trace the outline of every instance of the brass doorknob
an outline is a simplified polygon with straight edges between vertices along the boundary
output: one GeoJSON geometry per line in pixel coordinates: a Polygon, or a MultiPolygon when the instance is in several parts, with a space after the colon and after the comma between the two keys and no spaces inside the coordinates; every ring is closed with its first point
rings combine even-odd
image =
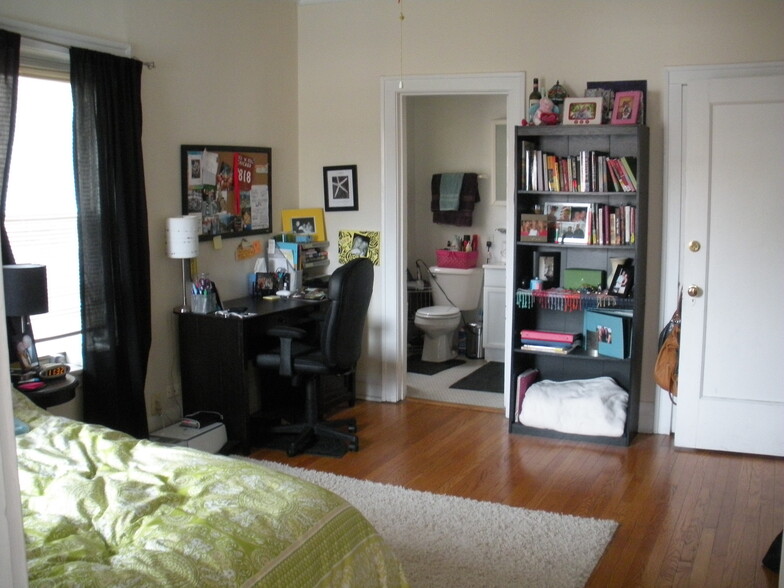
{"type": "Polygon", "coordinates": [[[701,246],[700,242],[698,241],[693,240],[689,242],[688,247],[691,252],[697,252],[700,250],[701,246]]]}
{"type": "Polygon", "coordinates": [[[687,290],[688,295],[691,297],[697,297],[701,296],[703,292],[701,288],[695,285],[691,285],[687,290]]]}

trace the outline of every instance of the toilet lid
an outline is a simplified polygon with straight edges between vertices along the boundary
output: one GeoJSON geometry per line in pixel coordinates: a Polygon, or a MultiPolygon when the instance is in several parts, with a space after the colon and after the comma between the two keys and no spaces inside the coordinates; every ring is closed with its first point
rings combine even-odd
{"type": "Polygon", "coordinates": [[[416,315],[425,318],[442,319],[453,318],[460,315],[460,311],[457,307],[451,306],[432,306],[420,308],[416,311],[416,315]]]}

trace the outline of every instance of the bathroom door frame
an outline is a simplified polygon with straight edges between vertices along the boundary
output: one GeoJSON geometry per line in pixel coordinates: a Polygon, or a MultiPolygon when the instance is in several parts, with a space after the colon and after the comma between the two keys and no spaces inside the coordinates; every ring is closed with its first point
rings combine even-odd
{"type": "MultiPolygon", "coordinates": [[[[383,204],[381,253],[382,265],[380,289],[382,295],[381,392],[383,401],[398,402],[405,398],[407,343],[405,335],[407,325],[405,288],[406,284],[407,237],[406,158],[406,96],[466,95],[506,95],[507,147],[507,167],[506,178],[507,194],[512,194],[514,187],[514,152],[513,129],[525,116],[525,92],[526,76],[524,71],[494,74],[438,75],[383,77],[381,81],[382,144],[381,155],[383,204]]],[[[514,233],[513,220],[507,212],[506,218],[507,235],[514,233]]],[[[512,273],[506,270],[506,292],[512,291],[512,273]]],[[[505,362],[504,381],[508,384],[511,378],[509,363],[505,362]]],[[[508,413],[509,401],[509,386],[505,385],[505,405],[508,413]]],[[[506,331],[511,330],[510,313],[506,312],[506,331]]]]}

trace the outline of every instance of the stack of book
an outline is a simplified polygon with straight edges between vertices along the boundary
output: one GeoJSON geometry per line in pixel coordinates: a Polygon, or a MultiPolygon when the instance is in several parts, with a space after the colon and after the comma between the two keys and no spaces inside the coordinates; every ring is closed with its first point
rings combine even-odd
{"type": "Polygon", "coordinates": [[[524,350],[560,354],[567,354],[581,346],[582,340],[582,333],[577,333],[554,331],[530,330],[524,328],[521,332],[521,348],[524,350]]]}
{"type": "Polygon", "coordinates": [[[636,167],[636,157],[612,157],[605,153],[594,151],[584,150],[575,155],[562,157],[542,151],[532,142],[522,140],[521,147],[522,184],[521,189],[533,191],[576,192],[637,192],[636,167]]]}
{"type": "Polygon", "coordinates": [[[306,269],[323,266],[329,264],[328,253],[326,250],[315,248],[311,248],[307,249],[304,249],[302,253],[303,257],[302,262],[302,269],[306,269]]]}

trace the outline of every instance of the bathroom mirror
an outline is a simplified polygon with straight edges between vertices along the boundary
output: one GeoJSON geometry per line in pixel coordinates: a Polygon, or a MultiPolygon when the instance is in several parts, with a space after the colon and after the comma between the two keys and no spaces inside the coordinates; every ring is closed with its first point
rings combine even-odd
{"type": "Polygon", "coordinates": [[[505,206],[507,198],[506,191],[506,150],[506,120],[496,120],[492,122],[493,144],[493,152],[494,156],[493,165],[493,170],[491,176],[491,192],[493,196],[493,204],[505,206]]]}

